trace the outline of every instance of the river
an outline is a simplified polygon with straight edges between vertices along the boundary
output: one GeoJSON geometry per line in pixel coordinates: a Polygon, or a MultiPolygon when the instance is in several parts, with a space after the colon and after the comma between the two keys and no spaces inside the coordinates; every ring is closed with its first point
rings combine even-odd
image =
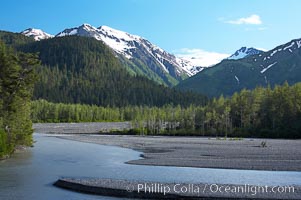
{"type": "Polygon", "coordinates": [[[0,161],[0,199],[11,200],[18,200],[23,199],[38,200],[42,199],[49,200],[57,199],[72,200],[113,199],[121,199],[115,198],[82,194],[65,190],[51,186],[59,177],[91,177],[121,179],[154,181],[183,183],[201,183],[245,184],[264,185],[301,185],[301,172],[285,172],[245,170],[215,169],[180,167],[145,166],[124,164],[126,161],[138,159],[141,153],[133,150],[117,147],[85,143],[62,139],[48,135],[42,134],[34,134],[35,143],[34,147],[24,152],[14,154],[11,159],[0,161]]]}

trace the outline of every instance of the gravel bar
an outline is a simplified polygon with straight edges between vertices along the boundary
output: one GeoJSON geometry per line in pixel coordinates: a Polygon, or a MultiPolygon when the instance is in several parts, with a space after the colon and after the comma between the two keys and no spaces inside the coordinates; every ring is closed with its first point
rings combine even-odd
{"type": "Polygon", "coordinates": [[[57,123],[34,124],[35,133],[43,133],[58,134],[58,137],[83,142],[117,146],[128,148],[143,152],[142,158],[137,160],[129,161],[130,164],[166,166],[193,167],[212,168],[256,170],[285,171],[301,171],[301,140],[265,139],[241,139],[243,140],[220,139],[204,137],[191,137],[159,136],[141,136],[119,135],[102,135],[98,133],[101,131],[103,132],[115,129],[123,130],[131,126],[130,122],[105,122],[103,123],[57,123]],[[264,140],[266,146],[262,148],[261,144],[264,140]]]}
{"type": "MultiPolygon", "coordinates": [[[[252,200],[257,199],[257,200],[262,199],[266,200],[273,199],[290,199],[292,200],[301,198],[301,193],[300,186],[294,186],[294,192],[288,193],[280,193],[262,192],[254,193],[255,190],[251,190],[250,188],[255,186],[245,185],[219,185],[220,188],[224,188],[228,187],[230,192],[226,192],[223,190],[222,192],[216,191],[216,185],[204,184],[187,184],[183,183],[179,184],[171,183],[147,182],[123,180],[103,179],[90,178],[86,179],[67,178],[62,178],[54,183],[55,186],[66,189],[79,192],[108,196],[145,199],[206,199],[210,200],[215,199],[231,200],[236,199],[252,200]],[[242,192],[235,192],[240,191],[242,192]]],[[[266,191],[270,191],[271,187],[266,191]]]]}
{"type": "Polygon", "coordinates": [[[131,123],[129,122],[91,122],[87,123],[37,123],[33,124],[33,129],[38,133],[59,134],[98,134],[101,132],[109,132],[112,130],[122,130],[131,128],[131,123]]]}

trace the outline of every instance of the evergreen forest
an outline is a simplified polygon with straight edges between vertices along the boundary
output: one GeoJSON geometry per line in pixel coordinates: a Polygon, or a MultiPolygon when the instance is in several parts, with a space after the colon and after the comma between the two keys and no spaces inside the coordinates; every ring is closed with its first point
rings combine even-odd
{"type": "Polygon", "coordinates": [[[290,87],[286,82],[284,85],[271,88],[258,87],[253,90],[243,90],[228,98],[221,97],[212,99],[208,104],[202,106],[192,105],[185,107],[178,105],[167,104],[161,107],[137,106],[115,107],[104,107],[75,104],[57,104],[48,102],[44,100],[34,101],[32,104],[32,118],[34,122],[92,122],[115,121],[132,121],[132,130],[117,133],[119,134],[160,135],[182,135],[243,138],[248,137],[279,138],[301,138],[301,82],[290,87]]]}
{"type": "Polygon", "coordinates": [[[33,132],[31,118],[31,112],[30,108],[34,85],[36,78],[34,67],[39,63],[36,54],[15,53],[11,48],[7,48],[0,40],[0,118],[0,159],[12,153],[16,147],[25,145],[26,146],[32,145],[32,134],[33,132]]]}

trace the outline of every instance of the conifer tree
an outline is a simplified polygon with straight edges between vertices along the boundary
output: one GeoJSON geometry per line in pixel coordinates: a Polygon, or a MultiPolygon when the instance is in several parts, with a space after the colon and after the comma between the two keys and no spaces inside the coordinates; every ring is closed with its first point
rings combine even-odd
{"type": "Polygon", "coordinates": [[[32,123],[30,117],[30,103],[33,91],[33,87],[35,79],[34,66],[38,64],[37,56],[33,54],[17,53],[11,49],[6,47],[1,41],[0,44],[0,97],[1,101],[0,108],[0,149],[0,156],[12,153],[16,146],[17,145],[32,145],[32,123]]]}

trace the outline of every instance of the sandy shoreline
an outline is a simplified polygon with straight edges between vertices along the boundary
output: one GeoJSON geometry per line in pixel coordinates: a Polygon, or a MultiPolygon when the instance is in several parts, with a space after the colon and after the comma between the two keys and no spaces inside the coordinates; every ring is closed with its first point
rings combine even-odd
{"type": "Polygon", "coordinates": [[[107,145],[119,146],[136,150],[143,152],[143,159],[128,161],[132,164],[170,166],[191,167],[213,168],[236,169],[268,170],[287,171],[301,171],[301,140],[255,139],[231,140],[218,140],[214,138],[196,137],[179,137],[157,136],[148,136],[144,137],[140,136],[97,135],[89,135],[99,133],[100,130],[121,129],[128,127],[130,124],[127,122],[119,123],[99,123],[59,124],[34,124],[35,132],[40,133],[65,134],[73,134],[67,136],[61,135],[60,138],[68,139],[85,142],[107,145]],[[267,147],[261,147],[261,141],[266,141],[267,147]],[[79,134],[81,133],[91,133],[89,134],[79,134]]]}

